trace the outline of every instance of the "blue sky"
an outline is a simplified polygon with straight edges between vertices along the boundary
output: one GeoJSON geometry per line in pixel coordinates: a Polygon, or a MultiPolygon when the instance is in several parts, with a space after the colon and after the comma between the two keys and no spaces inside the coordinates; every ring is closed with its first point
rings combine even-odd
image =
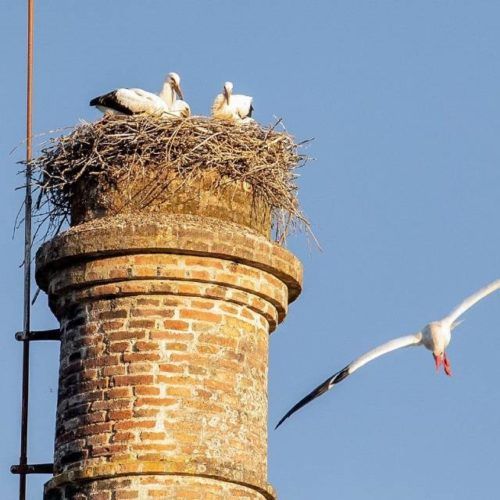
{"type": "MultiPolygon", "coordinates": [[[[35,132],[42,132],[98,117],[88,105],[89,98],[119,86],[136,86],[156,91],[168,70],[181,73],[185,95],[195,113],[207,113],[214,96],[228,78],[235,83],[235,91],[253,95],[257,120],[268,124],[278,115],[297,139],[316,138],[307,151],[317,159],[303,169],[300,181],[302,204],[324,249],[320,254],[300,236],[289,244],[305,265],[304,292],[271,340],[269,397],[271,424],[312,388],[362,352],[390,338],[412,332],[449,311],[468,294],[500,275],[500,233],[498,221],[500,193],[500,3],[492,1],[315,1],[203,1],[165,2],[151,1],[37,2],[35,132]]],[[[470,311],[448,349],[455,375],[450,379],[435,373],[431,354],[421,349],[405,350],[377,361],[298,413],[277,431],[269,431],[270,480],[283,499],[464,500],[495,497],[500,439],[500,397],[496,382],[500,376],[500,298],[497,294],[470,311]]],[[[22,324],[22,234],[11,239],[13,221],[22,200],[14,188],[23,182],[16,174],[23,150],[8,154],[24,137],[25,33],[24,2],[1,0],[0,41],[2,64],[0,150],[5,182],[0,185],[0,216],[3,227],[1,351],[3,408],[1,413],[0,490],[2,498],[16,498],[17,480],[7,470],[19,457],[21,347],[12,337],[22,324]]],[[[57,380],[58,345],[37,343],[32,349],[30,462],[51,462],[57,380]]],[[[43,296],[33,310],[33,328],[40,329],[56,326],[43,296]]],[[[29,499],[39,499],[46,476],[29,479],[29,499]]]]}

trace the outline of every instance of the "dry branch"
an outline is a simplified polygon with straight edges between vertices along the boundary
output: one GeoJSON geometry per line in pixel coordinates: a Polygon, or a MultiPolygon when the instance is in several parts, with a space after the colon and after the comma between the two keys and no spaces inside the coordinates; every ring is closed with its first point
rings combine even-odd
{"type": "Polygon", "coordinates": [[[32,161],[35,183],[39,192],[34,214],[40,222],[49,222],[49,227],[61,228],[61,221],[68,220],[75,197],[81,196],[82,182],[105,194],[106,187],[133,176],[142,175],[152,181],[135,202],[144,208],[157,199],[169,195],[168,187],[174,177],[178,180],[192,180],[207,170],[216,170],[221,177],[212,187],[215,191],[226,184],[244,181],[251,186],[255,201],[267,203],[271,210],[275,239],[282,243],[290,230],[310,227],[298,204],[297,169],[307,161],[307,157],[299,152],[299,147],[288,133],[275,131],[276,125],[264,129],[255,123],[243,126],[202,117],[164,120],[144,115],[131,116],[107,116],[96,122],[79,124],[71,133],[52,139],[43,147],[39,156],[32,161]]]}

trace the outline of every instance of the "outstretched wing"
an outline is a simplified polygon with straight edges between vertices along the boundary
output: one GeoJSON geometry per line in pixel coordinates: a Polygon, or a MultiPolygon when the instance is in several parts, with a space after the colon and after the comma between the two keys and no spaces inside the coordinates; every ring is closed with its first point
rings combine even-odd
{"type": "Polygon", "coordinates": [[[448,322],[452,325],[456,322],[457,319],[478,302],[487,296],[500,288],[500,279],[497,279],[486,286],[482,288],[467,298],[459,305],[447,316],[442,320],[448,322]]]}
{"type": "Polygon", "coordinates": [[[367,363],[385,354],[400,348],[421,344],[422,335],[420,332],[416,334],[400,337],[383,344],[368,352],[359,357],[345,367],[328,378],[321,384],[289,410],[276,425],[275,429],[279,427],[284,421],[301,408],[314,399],[323,394],[367,363]]]}

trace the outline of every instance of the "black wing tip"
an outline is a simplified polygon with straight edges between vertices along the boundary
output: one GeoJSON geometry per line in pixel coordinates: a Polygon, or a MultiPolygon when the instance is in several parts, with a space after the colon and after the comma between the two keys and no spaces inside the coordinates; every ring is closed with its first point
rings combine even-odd
{"type": "Polygon", "coordinates": [[[100,105],[126,115],[132,115],[135,113],[126,106],[127,105],[122,104],[117,96],[117,90],[108,93],[94,98],[90,101],[89,106],[95,106],[100,105]]]}
{"type": "Polygon", "coordinates": [[[284,422],[291,414],[289,411],[286,415],[282,417],[275,427],[274,430],[277,430],[284,422]]]}
{"type": "Polygon", "coordinates": [[[275,430],[287,419],[293,414],[307,404],[316,398],[328,391],[334,385],[340,382],[346,378],[349,374],[349,365],[344,368],[327,379],[301,400],[288,411],[281,419],[276,426],[274,430],[275,430]]]}

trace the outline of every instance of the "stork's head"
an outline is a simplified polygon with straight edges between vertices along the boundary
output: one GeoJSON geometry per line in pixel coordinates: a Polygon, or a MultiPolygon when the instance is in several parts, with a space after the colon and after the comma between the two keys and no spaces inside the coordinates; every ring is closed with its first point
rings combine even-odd
{"type": "Polygon", "coordinates": [[[180,77],[177,73],[173,72],[169,73],[167,78],[169,83],[180,99],[183,99],[183,96],[182,91],[180,85],[180,77]]]}
{"type": "Polygon", "coordinates": [[[230,96],[232,95],[233,87],[233,83],[229,81],[226,81],[224,85],[224,96],[226,100],[226,101],[229,105],[230,96]]]}

